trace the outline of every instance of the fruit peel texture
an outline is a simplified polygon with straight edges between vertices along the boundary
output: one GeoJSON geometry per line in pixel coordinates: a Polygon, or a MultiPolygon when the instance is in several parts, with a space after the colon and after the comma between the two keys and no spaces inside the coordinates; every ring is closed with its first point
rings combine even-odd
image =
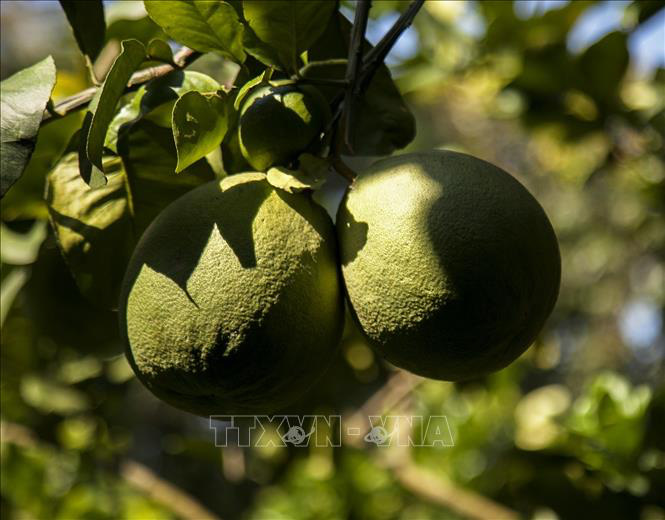
{"type": "Polygon", "coordinates": [[[169,206],[149,227],[136,248],[123,283],[120,314],[122,334],[128,346],[127,356],[138,377],[154,394],[174,406],[201,415],[250,413],[273,413],[299,398],[328,366],[337,349],[343,324],[343,310],[334,229],[326,212],[303,194],[290,194],[269,186],[263,173],[237,174],[196,188],[169,206]]]}
{"type": "Polygon", "coordinates": [[[532,195],[513,177],[494,165],[465,154],[445,150],[395,156],[379,161],[358,177],[340,206],[337,221],[343,276],[353,313],[367,336],[385,358],[398,366],[427,377],[445,380],[463,380],[481,376],[506,366],[524,352],[537,336],[556,303],[560,282],[560,257],[555,233],[544,211],[532,195]]]}

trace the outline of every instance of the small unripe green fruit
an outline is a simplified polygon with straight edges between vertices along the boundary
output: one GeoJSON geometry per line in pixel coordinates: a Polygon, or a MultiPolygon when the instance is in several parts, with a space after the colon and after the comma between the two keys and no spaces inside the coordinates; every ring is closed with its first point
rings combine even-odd
{"type": "Polygon", "coordinates": [[[269,185],[264,174],[255,172],[235,175],[200,186],[169,205],[148,228],[136,247],[123,283],[120,304],[121,333],[128,346],[127,356],[137,376],[156,396],[181,409],[201,415],[274,413],[298,399],[327,368],[337,349],[343,325],[343,301],[337,263],[334,227],[325,211],[304,194],[288,194],[269,185]]]}
{"type": "Polygon", "coordinates": [[[536,200],[516,179],[496,166],[468,155],[447,151],[433,151],[393,157],[379,161],[357,178],[339,209],[337,225],[344,280],[352,308],[362,329],[388,361],[417,374],[441,380],[461,380],[479,377],[507,366],[527,349],[542,328],[556,301],[560,282],[560,258],[556,236],[546,214],[536,200]]]}
{"type": "Polygon", "coordinates": [[[329,110],[324,98],[315,88],[308,86],[300,86],[290,83],[276,86],[270,85],[258,87],[244,100],[241,110],[238,128],[239,145],[242,155],[252,167],[259,171],[265,171],[273,165],[286,165],[312,146],[315,145],[330,117],[329,110]]]}

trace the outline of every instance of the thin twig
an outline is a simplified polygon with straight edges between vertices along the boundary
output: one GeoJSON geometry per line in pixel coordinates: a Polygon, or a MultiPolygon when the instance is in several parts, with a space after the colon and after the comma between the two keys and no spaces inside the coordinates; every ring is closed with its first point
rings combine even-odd
{"type": "MultiPolygon", "coordinates": [[[[177,67],[167,64],[151,67],[138,71],[132,75],[127,85],[126,92],[132,91],[151,80],[165,75],[177,69],[181,69],[186,67],[199,58],[203,54],[183,46],[174,57],[174,61],[177,67]]],[[[85,108],[90,102],[100,87],[91,87],[62,100],[54,105],[53,111],[61,117],[78,110],[85,108]]],[[[59,118],[48,111],[45,111],[42,121],[42,125],[46,124],[59,118]]]]}
{"type": "Polygon", "coordinates": [[[379,66],[383,63],[385,58],[401,35],[412,23],[416,15],[424,3],[424,0],[416,0],[411,3],[407,9],[378,43],[375,47],[368,52],[365,56],[362,77],[362,91],[369,84],[379,66]]]}
{"type": "MultiPolygon", "coordinates": [[[[424,5],[424,0],[414,0],[374,48],[367,52],[363,58],[357,86],[357,91],[353,97],[357,99],[364,93],[379,67],[402,33],[410,26],[419,10],[424,5]]],[[[346,103],[341,103],[345,98],[344,94],[340,93],[332,100],[331,105],[334,109],[332,118],[324,131],[327,133],[332,131],[337,125],[337,132],[344,123],[342,117],[346,103]]],[[[335,146],[332,152],[337,157],[340,153],[339,146],[335,146]]],[[[338,145],[342,144],[341,139],[334,139],[338,145]]],[[[338,172],[342,172],[336,168],[338,172]]]]}
{"type": "Polygon", "coordinates": [[[342,124],[344,132],[344,143],[347,148],[352,151],[353,109],[353,101],[359,90],[359,72],[363,62],[363,58],[362,54],[371,1],[369,0],[359,0],[356,5],[356,9],[350,42],[348,60],[345,78],[348,84],[345,94],[342,117],[342,124]]]}

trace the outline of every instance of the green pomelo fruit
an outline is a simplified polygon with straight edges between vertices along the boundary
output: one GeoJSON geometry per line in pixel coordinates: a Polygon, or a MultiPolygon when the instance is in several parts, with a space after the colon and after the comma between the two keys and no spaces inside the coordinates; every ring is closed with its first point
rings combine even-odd
{"type": "Polygon", "coordinates": [[[333,225],[325,211],[304,194],[292,195],[272,187],[261,172],[236,175],[198,187],[172,203],[152,223],[141,238],[128,267],[120,296],[120,331],[127,343],[129,361],[140,380],[158,397],[176,407],[201,415],[254,413],[271,414],[299,398],[327,368],[337,349],[343,325],[343,304],[333,225]]]}
{"type": "Polygon", "coordinates": [[[258,87],[244,102],[241,110],[238,128],[239,145],[243,156],[253,168],[263,172],[273,165],[286,165],[316,143],[329,119],[329,110],[324,97],[313,88],[308,86],[297,87],[291,84],[258,87]]]}
{"type": "Polygon", "coordinates": [[[433,151],[397,156],[379,161],[358,177],[347,194],[338,212],[337,227],[341,253],[343,276],[351,305],[361,327],[380,352],[395,365],[430,378],[455,381],[478,377],[507,366],[533,342],[552,310],[558,295],[560,280],[560,258],[556,236],[545,212],[529,192],[512,176],[492,164],[464,154],[447,151],[433,151]]]}

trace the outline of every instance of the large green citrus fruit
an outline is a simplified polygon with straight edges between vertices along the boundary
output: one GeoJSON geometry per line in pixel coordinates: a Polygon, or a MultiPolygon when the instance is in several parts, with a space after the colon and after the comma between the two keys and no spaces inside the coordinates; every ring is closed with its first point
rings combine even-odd
{"type": "Polygon", "coordinates": [[[496,166],[464,154],[447,151],[432,151],[398,156],[379,161],[358,177],[339,209],[337,223],[344,279],[352,308],[363,330],[388,360],[398,366],[427,377],[446,380],[462,380],[480,376],[507,366],[533,342],[555,304],[560,282],[560,258],[556,236],[541,206],[517,180],[496,166]]]}
{"type": "Polygon", "coordinates": [[[293,84],[285,84],[276,86],[269,85],[256,88],[244,101],[241,109],[238,130],[239,144],[242,155],[252,167],[260,171],[265,171],[273,165],[285,165],[294,160],[317,141],[329,118],[329,109],[324,98],[315,88],[308,86],[297,86],[293,84]]]}
{"type": "Polygon", "coordinates": [[[294,401],[323,373],[336,351],[342,328],[343,308],[333,225],[324,210],[303,194],[288,194],[269,185],[263,173],[244,173],[202,185],[172,203],[152,223],[141,238],[132,257],[123,284],[120,305],[121,333],[128,344],[128,358],[139,379],[157,396],[176,407],[202,415],[252,413],[271,414],[294,401]]]}

